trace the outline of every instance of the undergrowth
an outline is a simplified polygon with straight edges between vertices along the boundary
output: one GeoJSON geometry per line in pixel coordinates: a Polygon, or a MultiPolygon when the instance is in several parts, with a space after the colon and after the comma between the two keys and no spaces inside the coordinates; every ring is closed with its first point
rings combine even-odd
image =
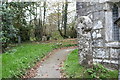
{"type": "Polygon", "coordinates": [[[110,70],[102,66],[104,65],[100,64],[94,64],[93,68],[86,68],[80,65],[79,63],[78,50],[77,49],[75,50],[69,54],[65,62],[64,61],[64,66],[62,67],[63,71],[63,76],[67,78],[89,78],[93,79],[91,78],[102,79],[108,79],[108,80],[112,78],[116,78],[117,80],[118,76],[118,70],[110,70]]]}

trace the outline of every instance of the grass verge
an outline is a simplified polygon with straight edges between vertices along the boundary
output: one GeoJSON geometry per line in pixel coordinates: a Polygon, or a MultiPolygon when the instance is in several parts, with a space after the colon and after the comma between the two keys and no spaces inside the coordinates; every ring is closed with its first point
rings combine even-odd
{"type": "Polygon", "coordinates": [[[118,71],[116,70],[113,71],[109,70],[101,65],[102,64],[94,64],[94,67],[92,68],[87,68],[87,69],[84,67],[80,65],[78,61],[79,61],[78,54],[78,50],[77,49],[75,50],[69,54],[65,62],[64,61],[64,66],[62,67],[64,75],[64,77],[71,78],[97,78],[101,79],[106,78],[118,78],[118,71]]]}
{"type": "Polygon", "coordinates": [[[64,42],[63,40],[63,42],[45,43],[26,43],[19,45],[16,47],[14,47],[5,53],[0,55],[0,58],[2,55],[2,78],[18,78],[23,75],[24,75],[27,69],[29,69],[34,66],[36,62],[40,60],[45,56],[51,51],[54,49],[62,47],[75,46],[75,44],[71,44],[70,42],[72,42],[68,40],[68,42],[64,42]]]}

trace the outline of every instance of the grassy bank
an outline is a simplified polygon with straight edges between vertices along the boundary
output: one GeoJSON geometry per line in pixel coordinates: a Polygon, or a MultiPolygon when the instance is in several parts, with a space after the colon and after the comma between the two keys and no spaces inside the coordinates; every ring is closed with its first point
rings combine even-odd
{"type": "Polygon", "coordinates": [[[72,44],[71,41],[71,40],[66,41],[68,42],[60,41],[56,41],[56,44],[55,42],[53,43],[54,42],[44,43],[26,43],[19,45],[15,47],[14,47],[5,53],[0,55],[1,57],[2,55],[2,78],[8,78],[19,77],[25,74],[26,70],[30,68],[35,65],[36,62],[40,60],[51,51],[54,49],[62,47],[74,46],[76,44],[72,44]]]}
{"type": "Polygon", "coordinates": [[[64,74],[64,77],[71,78],[118,78],[118,71],[116,70],[112,71],[107,69],[101,65],[99,64],[93,65],[95,66],[91,69],[92,68],[87,68],[87,69],[84,67],[80,66],[79,62],[77,61],[79,61],[78,56],[78,50],[75,50],[69,54],[67,59],[64,64],[63,68],[64,72],[63,70],[64,74]]]}

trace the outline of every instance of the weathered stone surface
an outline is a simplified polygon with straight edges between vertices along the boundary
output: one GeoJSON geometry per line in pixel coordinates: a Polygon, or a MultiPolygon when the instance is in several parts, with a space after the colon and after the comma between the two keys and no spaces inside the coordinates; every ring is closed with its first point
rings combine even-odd
{"type": "Polygon", "coordinates": [[[99,33],[98,35],[97,33],[97,38],[99,38],[103,36],[99,33]]]}
{"type": "Polygon", "coordinates": [[[45,36],[43,36],[42,39],[42,41],[47,41],[47,37],[45,36]]]}
{"type": "Polygon", "coordinates": [[[92,33],[92,37],[95,38],[97,37],[97,33],[95,31],[92,33]]]}
{"type": "Polygon", "coordinates": [[[104,46],[103,41],[102,39],[96,39],[98,40],[93,40],[93,46],[96,47],[103,47],[104,46]]]}
{"type": "Polygon", "coordinates": [[[113,58],[118,58],[118,54],[117,54],[120,49],[117,49],[111,48],[110,51],[111,52],[110,57],[113,58]]]}
{"type": "MultiPolygon", "coordinates": [[[[104,61],[102,62],[115,63],[115,65],[118,61],[118,54],[120,54],[120,42],[117,41],[117,42],[113,40],[113,18],[112,13],[113,3],[107,2],[103,3],[104,0],[99,3],[97,2],[92,3],[88,2],[89,3],[82,2],[84,3],[80,3],[76,6],[80,8],[77,9],[78,12],[77,13],[78,17],[83,16],[89,16],[89,17],[92,21],[92,29],[90,33],[91,34],[87,34],[90,32],[84,32],[81,28],[81,26],[85,26],[83,24],[79,24],[80,22],[76,23],[78,24],[77,27],[78,33],[79,49],[80,58],[82,58],[81,63],[84,59],[84,56],[81,54],[87,54],[89,49],[88,45],[91,41],[92,45],[92,49],[93,57],[99,62],[104,61]],[[90,42],[89,40],[91,35],[92,39],[90,42]],[[117,61],[113,60],[116,59],[117,59],[117,61]],[[101,60],[97,60],[97,58],[99,59],[101,60]]],[[[119,12],[119,18],[120,16],[120,6],[118,10],[119,12]]],[[[119,31],[120,33],[120,30],[119,31]]],[[[120,38],[120,35],[119,36],[120,38]]]]}
{"type": "Polygon", "coordinates": [[[94,23],[94,25],[93,29],[99,29],[103,28],[103,24],[102,21],[98,21],[94,23]]]}
{"type": "Polygon", "coordinates": [[[106,43],[106,46],[109,47],[115,47],[118,48],[116,47],[120,48],[120,42],[109,42],[111,43],[106,43]]]}
{"type": "Polygon", "coordinates": [[[93,50],[94,54],[94,57],[99,58],[103,58],[105,54],[105,50],[102,48],[97,48],[93,50]]]}
{"type": "Polygon", "coordinates": [[[112,37],[113,33],[113,29],[112,31],[113,27],[112,14],[112,12],[111,11],[107,11],[106,13],[105,11],[105,39],[108,43],[108,41],[112,41],[113,39],[113,35],[112,37]]]}
{"type": "Polygon", "coordinates": [[[91,19],[87,16],[82,16],[78,18],[76,23],[78,34],[79,49],[79,53],[80,61],[79,61],[81,65],[86,66],[84,67],[89,67],[92,65],[93,59],[92,55],[92,51],[91,47],[92,49],[91,42],[92,44],[91,35],[90,33],[92,29],[92,23],[91,19]]]}

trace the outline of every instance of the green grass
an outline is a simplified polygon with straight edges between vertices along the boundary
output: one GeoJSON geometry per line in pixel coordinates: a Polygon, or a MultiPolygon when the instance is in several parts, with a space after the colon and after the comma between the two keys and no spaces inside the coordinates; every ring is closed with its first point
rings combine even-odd
{"type": "Polygon", "coordinates": [[[36,61],[41,59],[42,58],[49,52],[54,48],[54,46],[49,44],[23,44],[20,46],[16,47],[10,51],[5,53],[6,54],[2,54],[2,77],[6,78],[17,77],[18,75],[21,76],[25,71],[27,69],[33,66],[36,61]]]}
{"type": "Polygon", "coordinates": [[[2,56],[0,56],[0,80],[1,80],[2,76],[2,56]]]}
{"type": "Polygon", "coordinates": [[[41,44],[33,43],[26,43],[22,44],[16,47],[14,47],[7,52],[3,54],[0,55],[0,58],[2,55],[2,78],[11,78],[15,77],[16,78],[21,76],[25,74],[26,70],[30,68],[35,65],[36,62],[40,60],[51,51],[54,49],[62,47],[70,46],[74,46],[74,44],[70,45],[70,43],[63,43],[62,45],[54,43],[39,43],[41,44]]]}
{"type": "Polygon", "coordinates": [[[93,65],[95,66],[91,69],[92,68],[87,68],[87,69],[84,67],[80,65],[78,61],[79,61],[78,54],[78,50],[77,49],[75,50],[69,54],[65,62],[64,61],[64,65],[62,69],[63,69],[64,75],[65,77],[70,78],[102,78],[100,79],[105,78],[118,78],[118,71],[116,70],[112,71],[107,69],[100,64],[93,65]]]}

